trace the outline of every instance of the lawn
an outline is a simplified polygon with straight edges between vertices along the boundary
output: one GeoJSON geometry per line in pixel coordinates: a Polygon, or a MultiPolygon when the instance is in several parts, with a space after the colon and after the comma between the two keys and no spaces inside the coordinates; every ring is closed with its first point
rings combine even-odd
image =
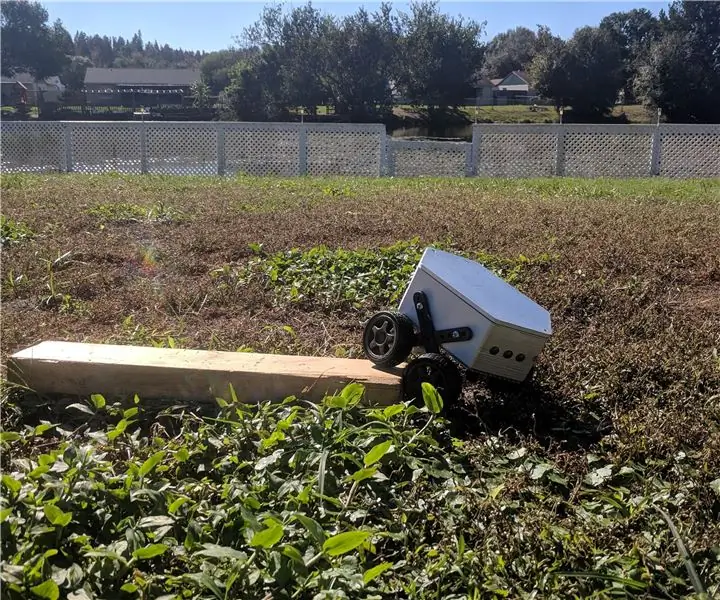
{"type": "Polygon", "coordinates": [[[363,390],[353,386],[317,407],[300,402],[240,409],[229,393],[213,407],[180,407],[131,398],[115,403],[101,397],[42,400],[23,390],[5,389],[2,408],[2,598],[499,598],[702,598],[720,594],[720,180],[692,180],[243,178],[234,179],[70,174],[2,177],[2,357],[45,339],[352,357],[361,357],[362,322],[375,311],[395,304],[422,250],[430,243],[479,259],[551,312],[554,331],[531,381],[519,386],[467,385],[461,402],[435,415],[434,404],[369,411],[358,402],[363,390]]]}

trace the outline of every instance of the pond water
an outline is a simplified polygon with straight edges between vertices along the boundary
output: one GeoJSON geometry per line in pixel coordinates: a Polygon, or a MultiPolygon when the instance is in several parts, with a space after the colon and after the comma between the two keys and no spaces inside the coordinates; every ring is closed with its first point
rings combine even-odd
{"type": "Polygon", "coordinates": [[[472,141],[472,124],[465,124],[461,125],[449,125],[436,127],[420,126],[412,126],[408,127],[402,126],[394,128],[388,128],[389,134],[394,138],[420,138],[443,139],[458,141],[472,141]]]}

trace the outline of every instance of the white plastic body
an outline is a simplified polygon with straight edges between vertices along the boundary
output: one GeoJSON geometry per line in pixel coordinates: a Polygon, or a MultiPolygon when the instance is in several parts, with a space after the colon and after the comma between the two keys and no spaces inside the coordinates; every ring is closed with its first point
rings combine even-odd
{"type": "Polygon", "coordinates": [[[444,251],[427,248],[421,259],[399,305],[399,311],[408,316],[419,331],[419,327],[413,295],[421,290],[427,297],[435,330],[470,327],[473,337],[467,341],[442,344],[442,348],[466,367],[484,373],[517,381],[524,381],[552,333],[550,315],[546,310],[479,263],[444,251]],[[489,353],[492,347],[500,348],[496,354],[489,353]],[[503,357],[506,351],[513,352],[510,358],[503,357]],[[517,361],[518,354],[524,356],[524,360],[517,361]]]}

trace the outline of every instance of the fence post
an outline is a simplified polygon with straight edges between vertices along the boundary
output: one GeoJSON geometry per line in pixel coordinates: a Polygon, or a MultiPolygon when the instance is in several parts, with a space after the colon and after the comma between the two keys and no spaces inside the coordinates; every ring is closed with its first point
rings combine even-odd
{"type": "Polygon", "coordinates": [[[307,175],[307,126],[304,124],[299,124],[299,146],[298,150],[299,154],[299,160],[298,164],[299,170],[299,175],[307,175]]]}
{"type": "Polygon", "coordinates": [[[64,139],[65,161],[66,172],[71,173],[73,170],[72,140],[72,127],[71,123],[65,123],[64,128],[64,139]]]}
{"type": "Polygon", "coordinates": [[[564,142],[565,130],[562,124],[557,125],[556,146],[556,154],[555,175],[560,177],[564,176],[565,170],[565,149],[564,142]]]}
{"type": "Polygon", "coordinates": [[[225,175],[226,162],[225,151],[225,127],[223,123],[216,123],[216,139],[217,147],[216,151],[217,157],[217,175],[221,177],[225,175]]]}
{"type": "Polygon", "coordinates": [[[385,172],[387,176],[392,177],[396,176],[396,162],[395,160],[396,156],[395,152],[393,148],[393,139],[386,139],[386,167],[385,172]]]}
{"type": "Polygon", "coordinates": [[[652,143],[650,176],[658,176],[660,172],[661,146],[660,124],[658,123],[653,132],[652,143]]]}
{"type": "Polygon", "coordinates": [[[379,150],[380,154],[379,161],[379,176],[382,177],[390,174],[389,170],[388,155],[388,144],[389,146],[388,138],[386,130],[382,130],[384,131],[379,135],[379,150]]]}
{"type": "Polygon", "coordinates": [[[470,175],[468,175],[472,177],[477,176],[477,169],[479,156],[480,144],[480,136],[481,136],[479,127],[476,125],[472,125],[472,137],[470,157],[470,175]]]}
{"type": "Polygon", "coordinates": [[[143,121],[140,125],[140,140],[141,162],[141,174],[148,174],[148,165],[147,142],[147,124],[143,121]]]}

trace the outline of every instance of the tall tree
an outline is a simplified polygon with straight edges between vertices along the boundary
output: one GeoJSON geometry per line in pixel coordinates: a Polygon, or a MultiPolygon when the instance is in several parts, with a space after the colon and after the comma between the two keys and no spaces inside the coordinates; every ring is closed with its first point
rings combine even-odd
{"type": "Polygon", "coordinates": [[[2,58],[2,75],[11,76],[19,72],[27,72],[39,79],[54,75],[58,75],[69,61],[66,51],[72,48],[72,41],[67,33],[58,20],[52,27],[48,25],[49,14],[40,3],[22,0],[1,3],[1,38],[0,43],[2,58]],[[71,45],[68,49],[68,39],[71,45]]]}
{"type": "Polygon", "coordinates": [[[635,91],[647,106],[660,108],[669,120],[677,122],[718,122],[720,118],[720,38],[720,2],[688,2],[673,2],[667,14],[662,13],[660,20],[663,33],[662,37],[652,42],[641,61],[635,83],[635,91]]]}
{"type": "Polygon", "coordinates": [[[608,31],[614,36],[621,50],[624,72],[625,84],[623,89],[626,103],[633,103],[635,99],[633,91],[633,84],[637,74],[641,58],[646,55],[650,46],[660,35],[660,22],[648,9],[634,9],[626,12],[615,12],[602,19],[599,27],[608,31]]]}
{"type": "Polygon", "coordinates": [[[531,65],[531,77],[541,95],[554,99],[556,107],[570,105],[575,116],[579,115],[596,118],[608,113],[612,109],[624,80],[622,57],[617,41],[609,31],[600,28],[584,27],[575,31],[574,35],[566,43],[550,39],[542,44],[542,48],[531,65]]]}
{"type": "Polygon", "coordinates": [[[217,94],[229,85],[231,72],[232,68],[238,63],[252,54],[251,50],[228,49],[209,53],[202,60],[200,64],[200,69],[202,73],[203,79],[208,85],[212,93],[217,94]]]}
{"type": "Polygon", "coordinates": [[[333,99],[337,113],[348,113],[357,119],[362,119],[375,112],[375,107],[380,106],[382,111],[390,108],[392,101],[390,83],[397,39],[397,33],[389,5],[383,4],[378,12],[371,16],[362,8],[330,27],[324,42],[326,46],[325,63],[321,77],[325,87],[333,99]]]}
{"type": "Polygon", "coordinates": [[[535,32],[525,27],[517,27],[496,35],[489,43],[485,53],[485,57],[482,72],[485,77],[504,77],[513,71],[524,70],[528,68],[537,51],[537,37],[535,32]]]}
{"type": "Polygon", "coordinates": [[[410,14],[401,14],[401,36],[399,40],[396,79],[399,86],[413,102],[427,106],[430,113],[441,112],[448,107],[460,105],[466,97],[472,93],[471,85],[473,76],[483,59],[484,47],[479,40],[486,24],[451,17],[438,11],[437,1],[425,3],[412,2],[410,14]]]}

